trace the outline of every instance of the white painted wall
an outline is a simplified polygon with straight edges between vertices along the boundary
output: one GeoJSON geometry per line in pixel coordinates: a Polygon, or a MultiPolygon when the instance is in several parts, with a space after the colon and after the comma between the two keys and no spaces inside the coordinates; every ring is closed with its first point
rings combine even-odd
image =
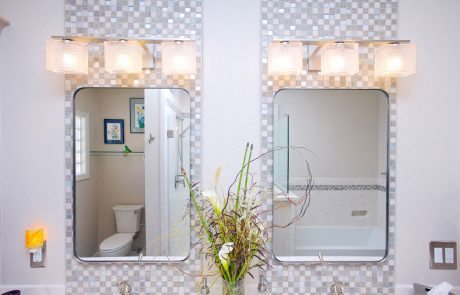
{"type": "MultiPolygon", "coordinates": [[[[2,79],[0,78],[0,156],[2,153],[2,100],[2,83],[3,85],[2,79]]],[[[2,181],[3,183],[2,169],[0,168],[0,222],[1,224],[2,210],[3,188],[3,186],[2,181]]],[[[0,77],[1,77],[2,77],[2,68],[1,64],[2,62],[3,48],[2,50],[3,39],[0,31],[0,77]]],[[[2,263],[1,254],[1,247],[3,239],[3,238],[0,231],[0,279],[2,276],[2,271],[1,267],[2,263]]],[[[1,156],[0,157],[0,167],[2,167],[3,166],[3,162],[1,156]]]]}
{"type": "Polygon", "coordinates": [[[459,74],[460,62],[458,55],[460,51],[459,17],[460,1],[456,0],[435,1],[423,0],[399,0],[399,38],[413,40],[417,46],[417,74],[400,80],[398,90],[398,144],[397,159],[396,278],[397,284],[411,284],[415,282],[435,284],[445,280],[460,287],[460,270],[450,271],[430,270],[428,263],[428,242],[434,240],[453,240],[460,242],[460,101],[459,74]]]}
{"type": "MultiPolygon", "coordinates": [[[[241,165],[246,142],[252,142],[255,146],[254,154],[258,154],[260,149],[260,40],[260,1],[251,1],[237,0],[233,1],[219,0],[204,0],[203,33],[203,144],[203,157],[202,174],[204,183],[212,181],[214,172],[218,166],[222,166],[222,183],[225,188],[232,182],[241,165]]],[[[254,167],[254,172],[258,172],[258,168],[254,167]]]]}
{"type": "MultiPolygon", "coordinates": [[[[289,115],[289,135],[290,145],[305,147],[311,150],[311,154],[299,154],[295,152],[290,152],[289,167],[290,183],[304,184],[305,176],[305,157],[309,158],[310,167],[315,179],[315,184],[323,184],[318,178],[343,178],[353,184],[351,178],[375,178],[380,176],[379,163],[379,149],[386,150],[386,141],[380,140],[380,100],[387,101],[385,96],[381,91],[363,90],[345,91],[306,90],[302,91],[292,90],[285,90],[277,93],[275,103],[279,105],[279,113],[283,115],[289,115]]],[[[385,127],[388,123],[384,119],[381,124],[385,127]]],[[[388,107],[384,106],[384,118],[388,107]]],[[[334,184],[340,184],[338,179],[334,184]]]]}
{"type": "MultiPolygon", "coordinates": [[[[260,14],[260,1],[228,0],[203,0],[203,100],[202,179],[202,185],[212,182],[214,171],[218,166],[222,166],[221,183],[225,189],[232,182],[241,166],[246,141],[255,144],[254,154],[259,154],[260,148],[260,14]]],[[[220,289],[215,284],[211,294],[220,294],[220,289]]],[[[253,171],[259,173],[259,165],[255,165],[253,171]]],[[[252,283],[251,291],[255,288],[252,283]]]]}
{"type": "Polygon", "coordinates": [[[48,0],[44,6],[43,1],[9,0],[1,0],[0,5],[1,15],[11,21],[12,25],[2,32],[0,48],[0,80],[3,86],[1,93],[2,102],[1,117],[2,136],[0,160],[3,186],[1,193],[2,210],[0,223],[2,240],[1,251],[1,285],[31,285],[28,294],[36,294],[34,285],[59,285],[53,287],[51,293],[62,294],[65,267],[64,252],[65,246],[64,193],[64,86],[63,77],[46,71],[45,66],[45,40],[51,35],[63,34],[64,24],[64,2],[59,0],[48,0]],[[27,227],[44,226],[48,243],[47,267],[43,269],[30,269],[27,252],[24,246],[24,232],[27,227]]]}

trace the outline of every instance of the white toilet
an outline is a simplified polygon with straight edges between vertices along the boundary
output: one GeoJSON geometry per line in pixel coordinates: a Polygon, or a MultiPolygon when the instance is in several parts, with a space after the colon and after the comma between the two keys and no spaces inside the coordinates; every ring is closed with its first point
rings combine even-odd
{"type": "Polygon", "coordinates": [[[118,205],[113,207],[116,219],[117,233],[107,238],[100,243],[99,248],[100,255],[103,257],[117,257],[126,256],[131,252],[134,237],[140,229],[141,216],[144,205],[118,205]]]}

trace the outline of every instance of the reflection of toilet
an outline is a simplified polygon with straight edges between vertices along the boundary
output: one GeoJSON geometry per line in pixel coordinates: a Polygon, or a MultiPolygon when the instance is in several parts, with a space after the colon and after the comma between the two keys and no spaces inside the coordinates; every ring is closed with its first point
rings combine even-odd
{"type": "Polygon", "coordinates": [[[103,257],[114,257],[127,256],[131,250],[134,236],[139,230],[142,213],[143,205],[118,205],[113,207],[115,214],[117,230],[117,233],[107,238],[100,243],[99,247],[100,255],[103,257]]]}

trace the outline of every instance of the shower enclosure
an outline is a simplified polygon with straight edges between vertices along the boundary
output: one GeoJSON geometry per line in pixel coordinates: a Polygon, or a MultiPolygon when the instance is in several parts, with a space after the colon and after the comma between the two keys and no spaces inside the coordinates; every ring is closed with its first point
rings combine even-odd
{"type": "Polygon", "coordinates": [[[188,204],[188,190],[186,186],[182,168],[189,173],[190,163],[190,102],[188,94],[182,89],[153,89],[146,91],[145,106],[146,113],[145,136],[146,163],[156,162],[160,165],[152,165],[146,164],[146,178],[153,181],[146,181],[146,206],[152,208],[147,215],[147,241],[146,254],[150,256],[163,257],[168,261],[172,256],[176,260],[185,259],[189,252],[189,238],[190,234],[189,217],[186,213],[188,204]]]}
{"type": "Polygon", "coordinates": [[[274,177],[273,181],[274,201],[274,224],[282,226],[299,213],[295,201],[303,197],[306,187],[305,159],[308,159],[314,182],[310,195],[309,207],[305,215],[292,225],[286,228],[275,227],[273,241],[274,255],[282,261],[381,261],[386,255],[387,248],[388,176],[388,96],[381,90],[334,90],[286,89],[278,92],[275,97],[274,118],[274,177]],[[285,148],[287,146],[306,148],[311,151],[302,155],[296,150],[285,148]]]}

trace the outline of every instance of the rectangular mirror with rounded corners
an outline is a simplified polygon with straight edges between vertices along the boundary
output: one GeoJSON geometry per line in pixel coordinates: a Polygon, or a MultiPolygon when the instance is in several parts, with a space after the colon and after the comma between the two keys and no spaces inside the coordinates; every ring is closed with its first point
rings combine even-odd
{"type": "Polygon", "coordinates": [[[102,88],[82,88],[75,93],[74,104],[74,254],[81,261],[181,261],[188,257],[190,250],[190,235],[189,194],[181,168],[190,171],[190,95],[182,89],[102,88]]]}
{"type": "Polygon", "coordinates": [[[322,261],[376,262],[381,261],[387,256],[388,220],[388,134],[389,103],[387,94],[380,90],[326,89],[283,89],[276,93],[274,101],[274,146],[304,147],[308,149],[307,157],[313,179],[308,209],[303,217],[288,227],[282,227],[289,218],[298,214],[295,200],[301,198],[305,192],[305,176],[304,162],[300,155],[291,149],[281,149],[274,152],[274,209],[273,252],[278,261],[296,261],[315,262],[322,261]]]}

